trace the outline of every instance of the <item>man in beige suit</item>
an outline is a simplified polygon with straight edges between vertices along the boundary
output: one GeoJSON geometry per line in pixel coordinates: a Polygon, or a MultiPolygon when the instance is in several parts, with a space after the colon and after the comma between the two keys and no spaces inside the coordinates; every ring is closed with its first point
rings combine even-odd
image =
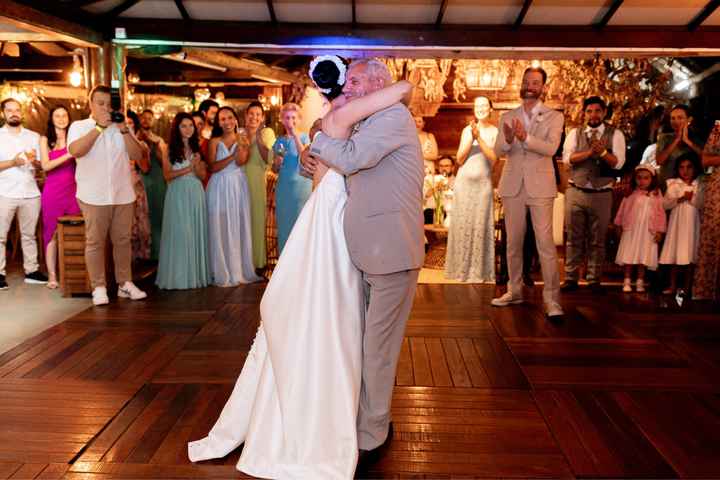
{"type": "MultiPolygon", "coordinates": [[[[361,453],[376,449],[388,439],[390,424],[390,405],[397,363],[407,321],[415,293],[419,271],[424,259],[422,192],[424,169],[423,157],[413,118],[405,106],[398,103],[369,117],[358,124],[348,140],[333,139],[322,133],[316,133],[310,148],[310,154],[346,176],[348,199],[344,216],[344,231],[351,259],[363,275],[366,300],[366,309],[364,326],[362,382],[358,418],[358,443],[361,453]]],[[[349,101],[382,88],[392,81],[386,66],[377,60],[359,60],[349,67],[343,92],[349,101]]],[[[305,155],[303,162],[305,169],[311,172],[314,168],[314,160],[305,155]]]]}
{"type": "Polygon", "coordinates": [[[507,157],[498,188],[503,204],[507,234],[507,260],[510,279],[507,293],[492,300],[492,305],[499,307],[522,303],[523,240],[526,229],[526,211],[530,210],[544,281],[543,297],[547,316],[552,321],[559,321],[564,313],[559,303],[559,277],[556,248],[554,244],[552,232],[553,201],[557,194],[556,184],[552,158],[560,143],[564,121],[562,114],[547,107],[540,100],[548,75],[540,68],[528,68],[523,75],[521,90],[522,106],[501,116],[500,123],[502,130],[496,141],[495,148],[496,155],[507,157]]]}

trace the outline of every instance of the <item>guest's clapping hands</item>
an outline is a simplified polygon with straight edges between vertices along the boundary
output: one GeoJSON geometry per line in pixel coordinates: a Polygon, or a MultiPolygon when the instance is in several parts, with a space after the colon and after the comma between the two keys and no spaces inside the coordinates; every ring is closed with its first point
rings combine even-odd
{"type": "Polygon", "coordinates": [[[527,137],[527,133],[524,126],[523,122],[519,119],[515,118],[513,121],[513,131],[515,136],[520,142],[524,142],[527,137]]]}
{"type": "Polygon", "coordinates": [[[515,135],[513,127],[509,124],[504,122],[503,127],[503,133],[505,137],[506,143],[511,144],[513,143],[515,135]]]}

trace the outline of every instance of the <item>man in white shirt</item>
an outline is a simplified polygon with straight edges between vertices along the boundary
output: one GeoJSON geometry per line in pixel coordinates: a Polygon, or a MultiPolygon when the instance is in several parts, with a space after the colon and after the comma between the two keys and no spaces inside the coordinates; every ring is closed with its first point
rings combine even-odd
{"type": "Polygon", "coordinates": [[[13,218],[17,215],[20,228],[24,270],[26,283],[47,284],[47,277],[38,270],[36,229],[40,211],[40,193],[33,174],[40,167],[40,136],[35,132],[22,128],[22,108],[17,100],[9,98],[2,101],[0,105],[6,124],[0,130],[0,291],[8,288],[6,281],[6,247],[7,237],[13,218]]]}
{"type": "Polygon", "coordinates": [[[131,233],[134,210],[135,194],[132,184],[129,158],[141,158],[142,146],[123,121],[115,123],[111,121],[111,100],[110,89],[105,86],[97,86],[91,91],[89,99],[91,115],[88,119],[75,122],[71,125],[68,135],[68,150],[76,159],[77,198],[85,220],[86,236],[85,259],[93,291],[93,304],[98,305],[108,304],[105,274],[105,244],[109,232],[112,243],[115,275],[118,286],[118,297],[138,300],[146,297],[145,293],[137,288],[132,282],[131,263],[131,233]]]}
{"type": "Polygon", "coordinates": [[[587,258],[587,267],[586,278],[592,290],[599,294],[602,269],[605,257],[605,239],[610,221],[613,198],[613,186],[625,162],[625,138],[621,131],[603,122],[607,113],[607,106],[599,96],[592,96],[583,101],[583,105],[586,127],[571,130],[565,141],[563,151],[563,162],[570,167],[569,179],[565,199],[565,222],[567,236],[565,270],[565,281],[560,289],[565,292],[578,289],[579,271],[582,264],[587,258]]]}
{"type": "Polygon", "coordinates": [[[491,301],[493,306],[502,307],[524,302],[522,290],[523,256],[523,242],[527,226],[526,215],[530,211],[540,259],[544,283],[543,296],[546,314],[550,322],[561,322],[563,311],[559,303],[559,277],[556,249],[552,235],[553,201],[557,194],[553,156],[559,147],[564,121],[562,114],[547,107],[540,101],[547,78],[546,72],[540,68],[529,68],[524,72],[520,94],[522,101],[521,107],[502,114],[500,121],[502,132],[496,137],[495,154],[508,157],[499,183],[498,191],[503,203],[507,236],[507,260],[510,279],[507,293],[491,301]]]}

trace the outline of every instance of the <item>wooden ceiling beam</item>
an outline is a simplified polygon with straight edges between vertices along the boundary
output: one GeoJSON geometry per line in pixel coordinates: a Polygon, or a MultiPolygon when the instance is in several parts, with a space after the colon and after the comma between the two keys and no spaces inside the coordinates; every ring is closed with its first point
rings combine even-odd
{"type": "Polygon", "coordinates": [[[690,31],[695,31],[709,16],[713,14],[718,7],[720,7],[720,0],[711,0],[688,24],[686,28],[690,31]]]}
{"type": "Polygon", "coordinates": [[[606,27],[612,18],[623,3],[624,0],[612,0],[612,2],[605,13],[599,21],[594,24],[594,27],[598,29],[602,29],[606,27]]]}
{"type": "Polygon", "coordinates": [[[0,41],[17,42],[57,42],[59,39],[56,35],[43,33],[29,32],[0,32],[0,41]]]}
{"type": "Polygon", "coordinates": [[[353,57],[372,55],[390,49],[402,51],[402,55],[412,56],[411,51],[421,50],[424,45],[446,48],[436,55],[458,56],[475,51],[482,56],[482,51],[505,50],[517,53],[520,49],[531,48],[545,52],[584,50],[596,52],[643,49],[636,54],[643,55],[647,52],[682,51],[686,49],[709,50],[704,55],[717,55],[720,48],[720,28],[704,27],[691,32],[684,27],[633,27],[611,26],[599,30],[591,26],[546,26],[526,25],[519,29],[513,29],[511,25],[501,26],[464,25],[460,27],[444,25],[438,29],[434,24],[416,25],[361,25],[355,28],[348,24],[285,24],[269,25],[269,23],[193,21],[191,29],[183,28],[182,20],[140,19],[123,18],[116,21],[113,25],[126,28],[127,38],[123,43],[131,43],[135,38],[150,41],[155,39],[182,45],[186,42],[222,44],[224,50],[238,50],[279,54],[311,54],[331,50],[353,57]],[[269,47],[256,47],[262,43],[269,47]]]}
{"type": "Polygon", "coordinates": [[[532,0],[524,0],[523,4],[520,11],[517,16],[515,21],[513,24],[513,29],[519,29],[522,24],[532,3],[532,0]]]}
{"type": "Polygon", "coordinates": [[[174,0],[177,8],[182,17],[184,21],[189,21],[192,19],[191,18],[184,5],[182,0],[174,0]]]}
{"type": "Polygon", "coordinates": [[[291,73],[285,70],[268,66],[261,62],[240,58],[221,52],[209,50],[191,49],[187,49],[188,56],[208,63],[225,67],[229,69],[242,70],[250,71],[253,78],[272,81],[279,83],[292,83],[296,81],[297,77],[291,73]]]}
{"type": "Polygon", "coordinates": [[[19,3],[13,0],[1,0],[0,5],[0,21],[8,22],[21,29],[37,33],[54,36],[56,41],[63,41],[86,47],[102,45],[102,35],[97,31],[80,24],[58,17],[27,5],[19,3]]]}
{"type": "Polygon", "coordinates": [[[110,19],[115,19],[141,1],[142,0],[125,0],[125,1],[104,14],[103,13],[103,17],[110,19]]]}
{"type": "Polygon", "coordinates": [[[267,5],[268,11],[270,18],[272,24],[276,24],[278,23],[274,8],[273,1],[271,0],[265,0],[267,1],[267,5]]]}
{"type": "Polygon", "coordinates": [[[357,14],[356,9],[357,11],[356,4],[356,0],[352,0],[351,2],[352,18],[352,26],[355,27],[357,26],[357,14]]]}
{"type": "Polygon", "coordinates": [[[443,20],[447,7],[448,3],[448,0],[442,0],[441,4],[439,8],[437,18],[436,16],[435,26],[439,28],[442,24],[443,20]]]}

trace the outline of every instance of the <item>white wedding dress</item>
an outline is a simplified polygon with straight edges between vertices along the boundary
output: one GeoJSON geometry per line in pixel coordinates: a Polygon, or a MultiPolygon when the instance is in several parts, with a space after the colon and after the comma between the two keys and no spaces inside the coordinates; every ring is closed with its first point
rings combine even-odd
{"type": "Polygon", "coordinates": [[[244,473],[263,478],[302,479],[351,479],[354,474],[358,454],[356,424],[361,378],[362,326],[364,311],[364,299],[360,273],[352,263],[347,249],[343,228],[343,216],[347,197],[344,178],[330,169],[305,205],[292,231],[261,301],[261,325],[233,391],[218,420],[206,438],[188,444],[189,457],[192,462],[225,456],[244,442],[244,446],[237,468],[244,473]]]}

